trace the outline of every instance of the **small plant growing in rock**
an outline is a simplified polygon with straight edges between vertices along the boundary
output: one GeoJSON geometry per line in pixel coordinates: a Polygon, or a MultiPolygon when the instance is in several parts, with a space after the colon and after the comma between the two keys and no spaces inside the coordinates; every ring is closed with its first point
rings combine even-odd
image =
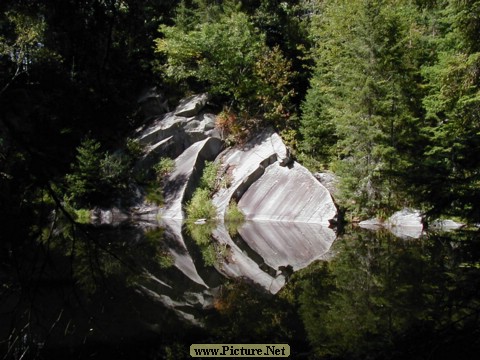
{"type": "Polygon", "coordinates": [[[187,204],[186,208],[187,218],[195,220],[198,219],[214,219],[216,216],[216,208],[213,204],[211,198],[209,189],[200,188],[195,191],[191,200],[187,204]]]}
{"type": "Polygon", "coordinates": [[[174,171],[175,167],[175,162],[173,159],[169,158],[161,158],[160,160],[153,168],[155,172],[156,177],[158,181],[162,181],[167,175],[174,171]]]}
{"type": "Polygon", "coordinates": [[[219,171],[219,164],[211,161],[206,161],[205,163],[205,167],[203,171],[202,176],[200,180],[199,187],[203,189],[207,189],[212,192],[216,190],[217,184],[216,185],[217,179],[217,175],[219,171]]]}

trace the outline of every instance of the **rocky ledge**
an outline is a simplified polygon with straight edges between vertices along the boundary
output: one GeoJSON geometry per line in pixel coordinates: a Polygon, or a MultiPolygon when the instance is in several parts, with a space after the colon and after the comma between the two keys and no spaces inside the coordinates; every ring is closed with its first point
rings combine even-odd
{"type": "Polygon", "coordinates": [[[157,162],[160,157],[169,155],[175,157],[175,169],[166,180],[165,191],[165,204],[158,212],[162,218],[181,220],[185,218],[183,210],[185,204],[191,198],[207,160],[217,162],[220,169],[218,183],[227,184],[214,194],[212,200],[217,209],[218,220],[223,221],[227,207],[231,201],[235,201],[248,220],[312,223],[327,226],[337,217],[337,210],[328,190],[305,168],[290,158],[288,150],[279,135],[268,128],[243,145],[222,150],[222,141],[220,132],[215,130],[215,115],[204,111],[208,99],[208,95],[196,95],[182,101],[174,111],[162,115],[153,121],[150,126],[138,130],[137,137],[147,150],[138,167],[148,168],[157,162]]]}

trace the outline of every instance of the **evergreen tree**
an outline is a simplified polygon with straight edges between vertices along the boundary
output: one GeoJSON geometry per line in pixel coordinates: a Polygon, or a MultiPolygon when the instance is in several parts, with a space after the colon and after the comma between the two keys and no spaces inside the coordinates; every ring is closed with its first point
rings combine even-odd
{"type": "Polygon", "coordinates": [[[480,189],[478,185],[480,180],[480,160],[476,155],[480,150],[480,123],[478,115],[480,111],[479,71],[480,65],[480,46],[478,40],[480,25],[478,14],[480,7],[480,1],[452,1],[442,1],[441,21],[437,27],[436,36],[432,36],[431,40],[438,48],[437,58],[434,64],[424,68],[424,75],[427,81],[428,95],[424,100],[427,124],[423,130],[429,141],[424,150],[424,163],[420,170],[422,175],[417,181],[422,190],[423,199],[428,202],[434,212],[444,212],[469,216],[477,222],[480,218],[480,209],[478,205],[480,198],[480,189]]]}
{"type": "Polygon", "coordinates": [[[313,155],[320,155],[326,160],[332,160],[333,169],[341,176],[341,200],[344,205],[360,211],[383,212],[400,205],[404,205],[406,199],[402,189],[402,177],[409,167],[416,150],[416,140],[412,140],[417,134],[419,110],[415,98],[419,91],[418,59],[421,53],[418,49],[421,36],[418,23],[419,15],[416,7],[408,2],[386,1],[339,1],[325,3],[312,31],[317,43],[314,54],[316,58],[315,76],[303,107],[302,125],[303,149],[313,155]]]}

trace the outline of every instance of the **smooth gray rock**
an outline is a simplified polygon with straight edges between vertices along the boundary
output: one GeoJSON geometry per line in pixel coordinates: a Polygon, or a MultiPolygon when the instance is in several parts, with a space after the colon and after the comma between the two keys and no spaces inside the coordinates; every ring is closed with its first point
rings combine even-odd
{"type": "Polygon", "coordinates": [[[248,219],[257,220],[318,223],[329,227],[331,221],[336,217],[337,211],[329,192],[313,176],[309,171],[299,164],[289,160],[289,153],[280,136],[268,128],[243,146],[229,149],[222,153],[219,158],[223,174],[229,186],[221,189],[214,195],[213,201],[218,210],[219,218],[223,218],[229,203],[232,199],[238,202],[239,207],[248,219]],[[283,166],[288,162],[289,166],[283,166]]]}
{"type": "Polygon", "coordinates": [[[208,138],[194,144],[185,150],[180,156],[175,159],[175,170],[169,175],[165,185],[164,196],[165,206],[160,211],[160,216],[164,218],[177,219],[184,219],[183,209],[183,205],[189,200],[195,189],[195,186],[201,175],[206,160],[213,160],[222,149],[222,141],[216,138],[208,138]]]}
{"type": "Polygon", "coordinates": [[[455,221],[447,219],[446,220],[436,219],[438,220],[434,220],[429,226],[429,230],[430,229],[438,231],[443,231],[447,232],[450,231],[457,230],[465,226],[465,224],[455,222],[455,221]]]}
{"type": "Polygon", "coordinates": [[[205,106],[210,98],[208,94],[197,94],[199,95],[194,95],[184,99],[180,101],[180,103],[177,107],[175,111],[175,116],[190,117],[197,115],[205,106]]]}
{"type": "Polygon", "coordinates": [[[402,238],[411,238],[416,239],[420,237],[423,233],[423,218],[421,213],[419,210],[409,209],[403,209],[395,213],[385,222],[385,226],[396,236],[402,238]]]}
{"type": "MultiPolygon", "coordinates": [[[[213,137],[220,138],[220,134],[215,127],[215,115],[191,110],[192,107],[200,111],[200,102],[191,100],[191,101],[182,102],[176,110],[159,117],[148,126],[138,129],[135,137],[145,148],[145,153],[142,159],[138,163],[136,169],[147,169],[154,165],[161,157],[177,157],[186,149],[193,144],[209,137],[213,137]],[[192,116],[186,117],[184,112],[185,108],[189,108],[192,116]],[[192,104],[197,104],[196,107],[192,104]]],[[[205,100],[203,95],[192,97],[196,99],[205,100]]]]}
{"type": "Polygon", "coordinates": [[[337,214],[337,210],[327,189],[317,181],[309,171],[295,161],[291,167],[283,167],[275,163],[266,168],[265,173],[254,183],[248,189],[239,201],[238,206],[245,215],[247,220],[314,223],[323,225],[328,227],[337,214]]]}
{"type": "Polygon", "coordinates": [[[223,177],[229,185],[220,189],[213,197],[213,203],[217,207],[220,220],[224,218],[227,207],[232,199],[238,201],[249,186],[259,179],[264,172],[266,167],[276,161],[279,156],[278,153],[282,154],[286,149],[279,135],[268,129],[258,135],[246,144],[244,146],[227,149],[216,159],[220,162],[223,173],[223,177]]]}

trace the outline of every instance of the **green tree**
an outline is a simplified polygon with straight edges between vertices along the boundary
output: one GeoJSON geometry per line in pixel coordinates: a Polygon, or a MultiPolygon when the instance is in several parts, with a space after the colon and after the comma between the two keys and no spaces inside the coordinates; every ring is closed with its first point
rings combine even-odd
{"type": "Polygon", "coordinates": [[[72,164],[72,172],[66,175],[66,180],[68,196],[69,200],[77,207],[108,204],[114,197],[122,195],[120,191],[126,189],[130,180],[130,162],[128,158],[119,154],[111,154],[101,150],[101,145],[98,141],[86,138],[77,149],[76,162],[72,164]]]}
{"type": "Polygon", "coordinates": [[[477,39],[480,22],[477,17],[480,1],[447,1],[442,3],[445,7],[439,14],[441,19],[436,29],[436,36],[431,36],[431,41],[439,49],[435,62],[429,66],[424,67],[423,71],[426,81],[428,93],[423,102],[426,110],[426,125],[423,130],[428,141],[424,149],[424,163],[417,166],[423,175],[417,181],[421,186],[423,197],[435,212],[440,212],[465,215],[477,222],[480,217],[480,209],[478,205],[480,198],[480,189],[478,185],[480,180],[480,163],[478,157],[474,156],[480,149],[480,123],[478,119],[478,113],[480,109],[480,98],[478,69],[480,65],[480,48],[477,39]]]}
{"type": "Polygon", "coordinates": [[[211,10],[199,23],[186,25],[183,18],[178,19],[178,25],[172,26],[162,25],[160,29],[162,37],[156,40],[156,51],[166,57],[165,63],[161,68],[162,73],[177,82],[187,82],[192,86],[196,83],[213,95],[222,97],[232,104],[234,109],[241,113],[260,116],[266,115],[267,119],[273,122],[288,116],[290,100],[294,93],[291,87],[291,63],[285,59],[279,48],[269,48],[266,44],[264,34],[258,31],[247,14],[239,10],[235,2],[227,2],[221,7],[200,6],[196,14],[211,10]]]}
{"type": "Polygon", "coordinates": [[[301,132],[303,136],[301,149],[310,155],[318,157],[330,165],[341,177],[341,204],[360,212],[381,212],[404,204],[408,199],[402,191],[402,179],[415,155],[418,129],[418,118],[421,114],[415,97],[419,94],[419,78],[418,65],[422,55],[420,50],[422,37],[421,16],[416,7],[408,2],[386,1],[339,1],[323,3],[319,16],[312,21],[312,35],[316,42],[313,54],[316,60],[315,72],[303,108],[301,132]]]}

